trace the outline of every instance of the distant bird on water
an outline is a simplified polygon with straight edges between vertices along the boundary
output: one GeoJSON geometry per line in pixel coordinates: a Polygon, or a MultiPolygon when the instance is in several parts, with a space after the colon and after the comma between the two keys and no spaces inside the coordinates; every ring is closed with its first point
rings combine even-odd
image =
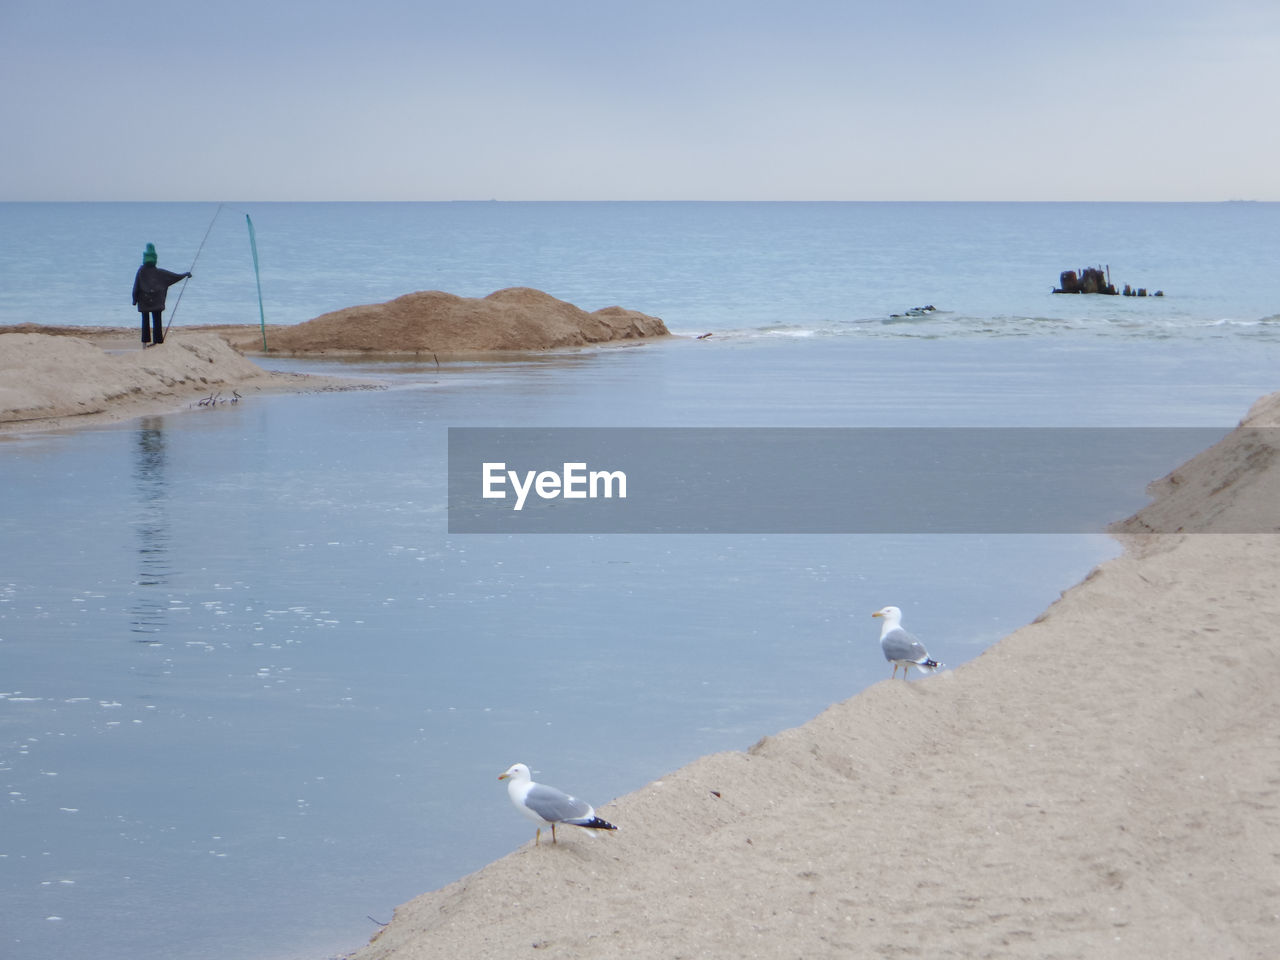
{"type": "Polygon", "coordinates": [[[596,816],[594,809],[591,805],[553,787],[532,781],[529,768],[524,763],[516,763],[499,776],[498,780],[507,780],[508,795],[515,806],[521,813],[539,825],[535,838],[535,846],[539,841],[542,827],[550,825],[554,844],[556,840],[555,828],[557,824],[568,824],[591,829],[617,830],[616,826],[596,816]]]}
{"type": "Polygon", "coordinates": [[[910,667],[914,666],[922,671],[931,672],[942,664],[929,658],[928,652],[918,639],[901,627],[902,611],[894,606],[887,606],[872,614],[872,618],[883,618],[880,640],[885,659],[894,665],[894,678],[900,665],[903,669],[904,680],[906,680],[910,667]]]}

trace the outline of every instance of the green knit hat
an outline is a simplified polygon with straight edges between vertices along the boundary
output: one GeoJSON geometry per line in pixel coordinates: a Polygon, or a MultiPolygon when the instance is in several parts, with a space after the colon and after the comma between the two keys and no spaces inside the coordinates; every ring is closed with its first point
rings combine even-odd
{"type": "Polygon", "coordinates": [[[157,254],[153,243],[148,242],[144,252],[143,260],[144,264],[150,264],[155,265],[157,262],[157,254]]]}

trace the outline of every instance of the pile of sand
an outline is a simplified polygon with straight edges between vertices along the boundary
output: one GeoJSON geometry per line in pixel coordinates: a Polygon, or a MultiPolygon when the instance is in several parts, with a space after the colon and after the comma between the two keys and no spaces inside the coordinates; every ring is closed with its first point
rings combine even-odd
{"type": "MultiPolygon", "coordinates": [[[[466,298],[439,291],[413,292],[385,303],[348,307],[293,326],[268,331],[269,351],[298,355],[343,355],[369,353],[387,354],[462,355],[482,352],[543,350],[664,336],[669,333],[661,319],[613,305],[590,313],[538,290],[520,287],[500,290],[483,298],[466,298]]],[[[261,336],[248,335],[231,342],[245,353],[261,352],[261,336]]]]}
{"type": "MultiPolygon", "coordinates": [[[[887,679],[800,727],[762,741],[749,751],[712,755],[599,809],[620,831],[603,835],[565,828],[558,845],[524,846],[466,879],[403,905],[357,960],[422,960],[426,958],[845,957],[1269,958],[1280,955],[1280,670],[1275,638],[1280,616],[1280,477],[1253,429],[1280,424],[1280,394],[1257,406],[1248,424],[1156,486],[1163,499],[1149,510],[1175,511],[1189,530],[1217,518],[1251,533],[1124,536],[1126,554],[1099,567],[1037,620],[958,669],[911,683],[887,679]]],[[[881,597],[884,603],[928,602],[927,577],[915,597],[881,597]]],[[[873,622],[867,617],[866,656],[879,656],[873,622]]],[[[553,764],[554,757],[503,757],[508,762],[553,764]]],[[[1161,515],[1166,530],[1182,521],[1161,515]]]]}
{"type": "Polygon", "coordinates": [[[108,352],[90,341],[70,336],[54,336],[42,333],[0,333],[0,430],[32,429],[101,420],[117,420],[206,401],[230,400],[255,393],[366,388],[373,385],[349,380],[265,371],[230,347],[222,338],[212,333],[173,333],[165,343],[142,351],[136,345],[126,352],[108,352]]]}

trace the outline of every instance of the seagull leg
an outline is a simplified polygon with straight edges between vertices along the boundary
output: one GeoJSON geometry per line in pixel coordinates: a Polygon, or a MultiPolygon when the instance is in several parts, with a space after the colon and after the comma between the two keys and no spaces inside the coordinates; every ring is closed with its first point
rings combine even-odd
{"type": "Polygon", "coordinates": [[[541,828],[537,828],[535,835],[535,846],[539,845],[540,839],[541,828]]]}
{"type": "Polygon", "coordinates": [[[551,823],[551,830],[553,839],[553,843],[556,843],[555,823],[551,823]]]}

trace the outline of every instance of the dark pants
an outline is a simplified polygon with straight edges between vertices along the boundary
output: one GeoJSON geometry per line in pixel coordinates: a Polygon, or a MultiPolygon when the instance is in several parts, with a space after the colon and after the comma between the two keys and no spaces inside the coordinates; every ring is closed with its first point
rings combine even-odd
{"type": "Polygon", "coordinates": [[[151,343],[159,344],[163,342],[163,327],[161,310],[152,312],[141,312],[141,339],[144,344],[151,343]],[[150,329],[148,318],[150,316],[150,329]]]}

